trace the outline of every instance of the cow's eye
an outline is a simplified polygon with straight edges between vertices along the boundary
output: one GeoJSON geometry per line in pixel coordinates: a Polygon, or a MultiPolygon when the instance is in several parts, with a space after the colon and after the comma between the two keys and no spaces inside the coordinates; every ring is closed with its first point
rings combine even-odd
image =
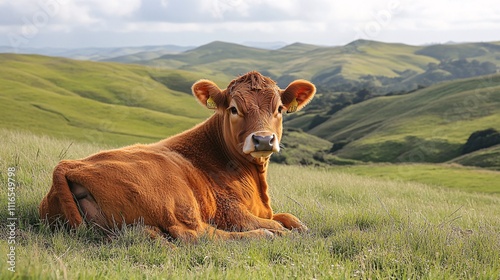
{"type": "Polygon", "coordinates": [[[278,107],[278,113],[280,113],[281,114],[284,107],[281,105],[278,107]]]}
{"type": "Polygon", "coordinates": [[[231,114],[236,115],[238,114],[238,112],[237,108],[233,106],[234,107],[230,107],[229,109],[231,113],[231,114]]]}

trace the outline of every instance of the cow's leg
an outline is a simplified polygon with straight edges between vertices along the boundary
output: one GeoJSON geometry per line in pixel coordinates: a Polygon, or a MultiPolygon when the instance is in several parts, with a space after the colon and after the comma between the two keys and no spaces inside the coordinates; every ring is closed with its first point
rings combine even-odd
{"type": "Polygon", "coordinates": [[[272,219],[279,222],[286,228],[292,230],[294,229],[300,231],[307,231],[308,229],[306,225],[302,223],[299,219],[291,214],[287,213],[276,213],[278,214],[274,214],[272,219]]]}
{"type": "Polygon", "coordinates": [[[107,229],[108,227],[106,219],[102,213],[100,208],[96,201],[88,189],[81,185],[76,183],[69,182],[70,190],[74,197],[75,201],[82,216],[86,221],[97,225],[102,228],[107,229]]]}
{"type": "Polygon", "coordinates": [[[196,242],[200,238],[205,237],[211,240],[226,240],[233,239],[260,238],[270,238],[275,235],[269,230],[265,229],[259,229],[241,232],[231,232],[218,229],[208,224],[204,224],[195,230],[187,227],[183,225],[178,225],[169,227],[168,232],[172,237],[180,240],[184,242],[196,242]]]}
{"type": "MultiPolygon", "coordinates": [[[[234,225],[234,229],[240,231],[248,231],[260,229],[264,229],[269,230],[276,234],[281,235],[285,234],[287,227],[279,220],[275,220],[271,218],[262,218],[255,215],[248,210],[245,206],[241,205],[235,205],[232,209],[230,217],[226,217],[230,219],[229,223],[234,225]]],[[[299,220],[295,218],[297,221],[299,220]]]]}

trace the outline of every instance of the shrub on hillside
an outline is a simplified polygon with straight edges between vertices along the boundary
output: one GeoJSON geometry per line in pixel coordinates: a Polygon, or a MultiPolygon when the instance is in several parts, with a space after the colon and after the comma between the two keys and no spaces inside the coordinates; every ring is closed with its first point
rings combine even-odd
{"type": "Polygon", "coordinates": [[[495,145],[500,144],[500,133],[496,130],[492,128],[489,129],[473,132],[469,137],[462,150],[462,154],[466,154],[482,149],[490,147],[495,145]]]}
{"type": "Polygon", "coordinates": [[[329,152],[332,153],[336,152],[336,151],[340,150],[345,146],[350,143],[348,142],[350,141],[337,141],[339,142],[335,142],[332,146],[329,152]]]}

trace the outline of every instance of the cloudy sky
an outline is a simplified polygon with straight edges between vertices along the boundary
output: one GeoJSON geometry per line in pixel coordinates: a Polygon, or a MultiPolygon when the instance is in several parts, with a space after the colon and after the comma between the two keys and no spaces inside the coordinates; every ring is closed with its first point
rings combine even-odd
{"type": "Polygon", "coordinates": [[[65,48],[158,45],[173,44],[187,46],[200,45],[216,40],[238,43],[257,42],[281,42],[290,43],[299,42],[322,45],[343,45],[359,38],[389,42],[399,42],[416,45],[434,43],[477,41],[500,41],[500,6],[497,0],[454,1],[449,0],[276,0],[0,0],[0,45],[10,46],[18,49],[36,47],[61,47],[65,48]]]}

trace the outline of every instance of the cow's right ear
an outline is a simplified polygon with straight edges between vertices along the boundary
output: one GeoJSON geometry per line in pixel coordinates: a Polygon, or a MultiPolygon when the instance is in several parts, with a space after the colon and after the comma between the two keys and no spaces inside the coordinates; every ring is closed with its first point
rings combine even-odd
{"type": "Polygon", "coordinates": [[[314,85],[308,81],[304,80],[296,80],[291,83],[286,89],[282,91],[281,98],[284,105],[287,109],[287,113],[292,113],[302,109],[306,105],[308,104],[315,95],[316,89],[314,85]]]}
{"type": "Polygon", "coordinates": [[[224,99],[222,91],[213,81],[203,79],[193,84],[192,89],[193,94],[202,105],[210,109],[216,109],[224,104],[224,99]]]}

